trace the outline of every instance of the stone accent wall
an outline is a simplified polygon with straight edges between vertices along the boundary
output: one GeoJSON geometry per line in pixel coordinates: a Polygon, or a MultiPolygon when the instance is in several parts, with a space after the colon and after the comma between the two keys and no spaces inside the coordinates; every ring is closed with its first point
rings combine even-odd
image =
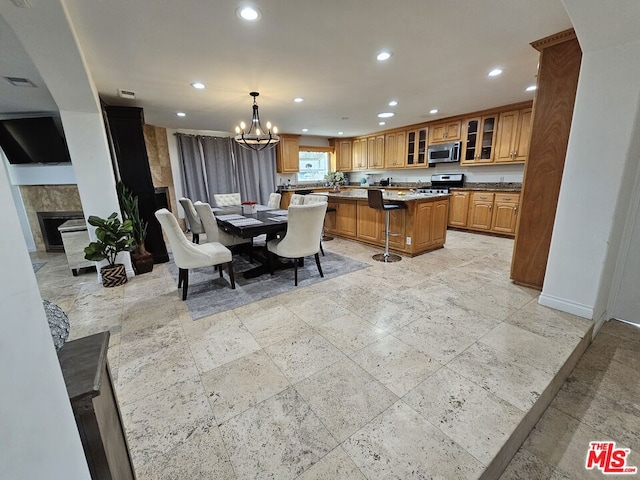
{"type": "Polygon", "coordinates": [[[45,251],[45,245],[43,236],[38,221],[37,212],[83,211],[78,190],[76,185],[23,185],[19,187],[27,215],[28,220],[34,240],[37,251],[45,251]]]}
{"type": "Polygon", "coordinates": [[[154,187],[168,187],[169,197],[169,202],[174,216],[177,212],[177,202],[175,194],[174,183],[171,169],[169,153],[167,142],[167,133],[165,128],[145,124],[143,128],[150,168],[154,187]]]}

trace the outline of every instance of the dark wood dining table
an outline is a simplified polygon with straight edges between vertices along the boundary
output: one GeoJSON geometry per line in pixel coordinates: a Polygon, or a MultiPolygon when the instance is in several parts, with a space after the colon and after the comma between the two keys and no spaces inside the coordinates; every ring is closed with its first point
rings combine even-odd
{"type": "MultiPolygon", "coordinates": [[[[287,226],[287,221],[282,215],[282,219],[276,220],[272,220],[276,215],[277,210],[259,210],[255,213],[243,213],[242,206],[226,206],[212,208],[219,228],[229,234],[244,238],[253,238],[266,233],[267,241],[276,237],[277,234],[286,232],[287,226]],[[261,223],[246,225],[234,225],[231,220],[218,217],[232,214],[241,215],[246,218],[253,218],[259,220],[261,223]]],[[[261,264],[253,268],[242,273],[244,278],[253,278],[269,272],[269,255],[265,243],[264,247],[254,249],[250,256],[261,264]]],[[[274,262],[273,268],[276,270],[293,267],[293,263],[274,262]]]]}

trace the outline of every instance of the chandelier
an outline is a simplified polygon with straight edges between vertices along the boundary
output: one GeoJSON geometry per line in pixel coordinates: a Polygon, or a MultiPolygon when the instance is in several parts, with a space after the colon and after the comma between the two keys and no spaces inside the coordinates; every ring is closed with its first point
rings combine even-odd
{"type": "Polygon", "coordinates": [[[253,112],[250,126],[247,131],[245,122],[241,122],[239,127],[235,127],[236,136],[233,139],[242,147],[256,151],[259,151],[274,147],[279,142],[280,138],[277,134],[277,127],[273,126],[273,132],[271,122],[266,123],[266,130],[262,127],[259,116],[258,107],[256,99],[259,95],[258,91],[249,93],[253,98],[253,112]]]}

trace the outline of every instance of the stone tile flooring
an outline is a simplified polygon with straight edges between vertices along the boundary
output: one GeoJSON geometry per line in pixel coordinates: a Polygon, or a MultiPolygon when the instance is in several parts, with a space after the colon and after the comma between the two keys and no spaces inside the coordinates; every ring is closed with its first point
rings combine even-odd
{"type": "MultiPolygon", "coordinates": [[[[111,337],[108,355],[138,480],[215,478],[340,479],[478,478],[590,327],[589,321],[537,305],[537,291],[513,285],[508,279],[513,240],[449,230],[446,248],[393,264],[379,264],[369,257],[379,249],[340,239],[325,243],[324,248],[371,264],[368,268],[193,322],[165,265],[156,265],[153,272],[132,279],[125,286],[107,289],[96,283],[95,272],[72,277],[63,254],[32,254],[33,260],[48,262],[36,275],[43,298],[55,302],[70,316],[72,339],[109,329],[111,337]]],[[[588,440],[611,438],[632,449],[631,465],[639,465],[639,335],[637,329],[608,322],[503,475],[503,479],[554,478],[589,478],[583,464],[588,440]]]]}

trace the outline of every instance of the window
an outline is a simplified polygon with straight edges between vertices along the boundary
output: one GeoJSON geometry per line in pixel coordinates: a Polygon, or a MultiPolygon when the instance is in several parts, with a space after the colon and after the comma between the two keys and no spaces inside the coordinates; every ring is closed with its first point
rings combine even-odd
{"type": "Polygon", "coordinates": [[[299,164],[298,183],[313,183],[324,182],[326,174],[329,172],[330,166],[330,153],[328,149],[317,147],[317,150],[311,150],[314,148],[308,146],[309,150],[299,150],[299,164]]]}

